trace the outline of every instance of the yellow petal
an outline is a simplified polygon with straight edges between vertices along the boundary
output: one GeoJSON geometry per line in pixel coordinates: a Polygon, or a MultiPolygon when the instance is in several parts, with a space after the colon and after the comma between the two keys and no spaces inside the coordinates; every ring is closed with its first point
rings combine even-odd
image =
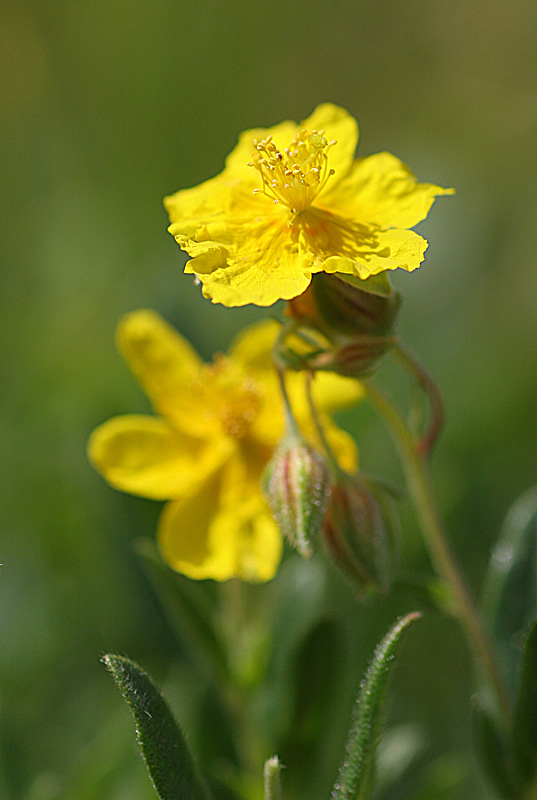
{"type": "MultiPolygon", "coordinates": [[[[353,379],[326,372],[317,372],[313,380],[312,395],[316,408],[329,413],[352,406],[363,397],[363,390],[359,382],[353,379]]],[[[293,410],[298,419],[308,418],[310,414],[306,391],[306,373],[288,373],[286,377],[286,385],[293,410]]]]}
{"type": "Polygon", "coordinates": [[[208,443],[174,430],[166,421],[160,418],[141,415],[125,415],[110,420],[97,428],[89,438],[88,451],[90,460],[107,482],[116,488],[129,493],[158,500],[181,497],[193,491],[230,456],[230,442],[223,438],[208,443]]]}
{"type": "Polygon", "coordinates": [[[239,442],[236,450],[231,458],[226,462],[226,468],[223,472],[220,488],[221,506],[226,507],[231,507],[238,504],[242,504],[249,497],[260,494],[260,485],[262,473],[272,454],[272,447],[261,444],[249,436],[239,442]]]}
{"type": "Polygon", "coordinates": [[[280,299],[290,299],[304,293],[311,280],[311,254],[303,250],[292,240],[287,224],[287,215],[277,211],[266,217],[253,214],[242,219],[239,226],[233,219],[234,240],[233,245],[221,247],[212,242],[205,242],[201,251],[198,244],[176,238],[182,247],[194,256],[185,267],[185,273],[195,273],[201,280],[205,297],[229,307],[240,306],[253,303],[262,306],[268,306],[280,299]]]}
{"type": "Polygon", "coordinates": [[[116,335],[118,348],[149,397],[156,411],[179,423],[187,417],[195,419],[194,411],[199,412],[192,394],[192,384],[203,368],[203,363],[189,342],[155,312],[148,310],[139,310],[125,316],[119,324],[116,335]]]}
{"type": "MultiPolygon", "coordinates": [[[[336,425],[327,417],[323,416],[322,418],[325,434],[332,449],[338,463],[343,469],[352,475],[358,468],[358,452],[356,444],[352,436],[336,425]]],[[[313,434],[312,442],[320,448],[320,444],[316,438],[316,434],[313,434]]]]}
{"type": "Polygon", "coordinates": [[[250,582],[264,582],[273,578],[280,563],[282,551],[282,536],[263,497],[259,495],[250,497],[241,504],[225,507],[214,521],[213,534],[218,541],[222,541],[232,530],[235,534],[235,555],[232,573],[230,577],[234,575],[250,582]]]}
{"type": "Polygon", "coordinates": [[[324,372],[318,372],[315,376],[312,391],[316,406],[320,409],[329,413],[349,407],[355,404],[362,399],[364,395],[364,391],[360,382],[354,379],[341,376],[334,373],[324,372]]]}
{"type": "Polygon", "coordinates": [[[400,268],[410,272],[418,268],[423,261],[428,244],[426,240],[414,231],[394,229],[376,232],[369,248],[363,245],[358,237],[356,243],[348,242],[346,248],[349,255],[331,256],[323,262],[323,270],[329,274],[338,272],[355,275],[363,280],[387,270],[394,270],[400,268]],[[353,254],[354,243],[357,248],[353,254]]]}
{"type": "MultiPolygon", "coordinates": [[[[279,380],[272,359],[272,350],[276,339],[281,329],[281,324],[273,320],[265,320],[247,328],[236,337],[230,349],[230,356],[244,367],[256,383],[261,401],[257,414],[251,425],[250,438],[268,447],[274,447],[283,434],[284,424],[284,410],[279,380]]],[[[271,457],[269,452],[267,459],[271,457]]]]}
{"type": "Polygon", "coordinates": [[[184,189],[164,198],[164,204],[170,218],[170,222],[180,222],[184,224],[186,220],[199,219],[206,219],[221,213],[225,206],[225,200],[228,190],[227,184],[220,175],[214,178],[210,179],[195,187],[184,189]]]}
{"type": "Polygon", "coordinates": [[[235,577],[251,581],[266,581],[274,576],[281,557],[281,536],[260,493],[228,507],[222,507],[219,498],[218,478],[216,476],[203,486],[199,493],[184,500],[168,503],[161,516],[158,532],[158,540],[163,559],[175,570],[195,579],[211,578],[220,581],[235,577]]]}
{"type": "Polygon", "coordinates": [[[362,279],[386,270],[401,268],[411,271],[419,266],[428,243],[414,231],[398,230],[382,230],[374,226],[368,226],[330,212],[317,209],[311,209],[302,214],[299,221],[299,243],[303,251],[309,252],[313,272],[323,271],[331,273],[342,272],[355,275],[362,279]]]}
{"type": "Polygon", "coordinates": [[[397,158],[388,152],[382,152],[366,158],[357,160],[350,173],[343,181],[329,185],[322,201],[326,207],[345,216],[367,224],[373,224],[383,228],[412,228],[427,216],[436,196],[455,193],[453,189],[446,189],[429,183],[419,183],[407,166],[397,158]]]}
{"type": "Polygon", "coordinates": [[[310,116],[300,124],[301,128],[320,130],[324,130],[325,136],[329,142],[334,139],[338,142],[328,150],[328,164],[330,169],[334,169],[335,173],[329,180],[327,186],[327,191],[346,176],[353,162],[358,142],[358,125],[355,119],[343,108],[330,103],[326,103],[318,106],[310,116]]]}
{"type": "Polygon", "coordinates": [[[247,370],[256,372],[274,368],[272,363],[271,354],[276,339],[281,329],[281,324],[274,319],[267,319],[255,324],[251,325],[239,333],[234,340],[228,352],[230,357],[244,366],[247,370]]]}
{"type": "MultiPolygon", "coordinates": [[[[262,395],[263,401],[253,422],[250,429],[250,438],[260,445],[268,448],[268,461],[272,451],[284,433],[284,406],[279,383],[275,370],[267,370],[263,377],[262,388],[262,395]]],[[[256,378],[258,382],[262,373],[257,373],[256,378]]]]}
{"type": "Polygon", "coordinates": [[[161,514],[157,534],[158,545],[163,559],[173,569],[196,579],[212,577],[218,580],[224,579],[224,574],[229,571],[229,560],[224,549],[223,557],[215,556],[210,534],[211,524],[219,508],[219,484],[220,474],[215,473],[208,481],[200,486],[198,491],[181,500],[171,502],[166,505],[161,514]]]}

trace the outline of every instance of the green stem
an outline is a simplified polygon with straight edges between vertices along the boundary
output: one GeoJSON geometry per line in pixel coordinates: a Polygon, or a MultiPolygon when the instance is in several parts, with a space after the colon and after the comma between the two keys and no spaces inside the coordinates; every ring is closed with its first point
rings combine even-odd
{"type": "Polygon", "coordinates": [[[476,661],[494,692],[499,710],[506,728],[510,726],[511,708],[507,693],[494,651],[475,603],[450,550],[447,537],[434,500],[426,459],[418,449],[416,440],[399,412],[385,396],[368,382],[364,382],[364,388],[369,398],[387,422],[400,452],[409,488],[414,500],[426,546],[429,550],[434,567],[450,588],[456,605],[458,616],[467,633],[476,661]]]}
{"type": "Polygon", "coordinates": [[[313,377],[312,373],[308,373],[306,380],[306,394],[309,407],[313,422],[326,456],[327,461],[334,476],[340,477],[343,471],[339,465],[330,444],[327,439],[325,431],[318,414],[317,409],[313,400],[312,391],[312,381],[313,377]]]}
{"type": "Polygon", "coordinates": [[[392,348],[392,354],[401,364],[419,383],[429,400],[431,411],[429,428],[416,444],[417,451],[425,456],[429,454],[440,432],[443,422],[444,414],[442,397],[436,383],[423,367],[417,358],[399,343],[392,348]]]}
{"type": "Polygon", "coordinates": [[[246,587],[238,578],[219,584],[219,596],[221,624],[227,648],[229,670],[227,682],[221,688],[225,704],[232,717],[235,746],[243,769],[253,775],[258,774],[265,753],[265,743],[261,742],[253,722],[249,697],[249,690],[244,684],[244,679],[240,668],[244,660],[251,656],[249,642],[245,641],[245,633],[248,628],[248,611],[249,605],[245,597],[246,587]]]}

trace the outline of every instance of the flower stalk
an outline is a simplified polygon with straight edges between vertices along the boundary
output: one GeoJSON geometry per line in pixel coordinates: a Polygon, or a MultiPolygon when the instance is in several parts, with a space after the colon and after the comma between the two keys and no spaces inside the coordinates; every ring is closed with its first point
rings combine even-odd
{"type": "Polygon", "coordinates": [[[290,544],[305,558],[311,557],[313,550],[313,541],[323,523],[331,487],[330,473],[323,457],[305,441],[298,428],[292,412],[282,373],[278,372],[286,409],[286,430],[262,476],[262,488],[268,504],[281,532],[290,544]]]}
{"type": "Polygon", "coordinates": [[[398,342],[393,347],[392,352],[395,358],[418,382],[429,400],[431,413],[428,428],[416,444],[416,448],[421,455],[428,456],[434,446],[442,427],[444,419],[444,412],[442,396],[436,383],[414,355],[398,342]]]}
{"type": "Polygon", "coordinates": [[[425,543],[428,549],[435,569],[451,589],[457,613],[469,639],[476,663],[493,691],[505,730],[509,729],[511,717],[511,706],[493,647],[491,643],[476,605],[449,547],[447,536],[435,503],[424,451],[400,414],[388,398],[370,383],[365,383],[364,388],[369,399],[388,425],[400,454],[410,492],[413,498],[425,543]]]}

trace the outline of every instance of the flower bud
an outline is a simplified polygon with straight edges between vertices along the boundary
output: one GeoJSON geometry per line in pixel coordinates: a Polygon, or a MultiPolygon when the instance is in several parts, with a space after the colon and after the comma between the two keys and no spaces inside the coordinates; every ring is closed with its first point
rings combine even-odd
{"type": "Polygon", "coordinates": [[[282,369],[299,371],[306,370],[311,372],[322,371],[334,372],[347,377],[362,378],[371,375],[376,368],[380,357],[397,341],[395,336],[381,336],[363,335],[351,337],[333,333],[331,338],[315,327],[315,323],[308,323],[304,321],[296,325],[287,336],[282,337],[275,351],[275,357],[282,369]]]}
{"type": "Polygon", "coordinates": [[[375,370],[381,357],[396,341],[395,337],[385,336],[361,336],[340,342],[331,349],[316,354],[314,358],[310,358],[309,368],[314,371],[331,371],[346,377],[362,378],[371,375],[375,370]]]}
{"type": "Polygon", "coordinates": [[[363,280],[351,275],[320,273],[313,275],[312,281],[306,292],[288,303],[287,315],[293,319],[292,335],[283,338],[280,344],[278,355],[285,368],[332,371],[344,376],[360,378],[370,375],[375,369],[380,359],[396,341],[393,330],[401,299],[400,293],[393,291],[388,279],[384,274],[363,280]]]}
{"type": "Polygon", "coordinates": [[[369,287],[370,281],[363,281],[352,276],[322,273],[313,276],[312,289],[318,317],[320,321],[334,331],[345,336],[385,336],[391,334],[401,302],[401,295],[392,289],[387,279],[382,284],[378,282],[369,287]]]}
{"type": "Polygon", "coordinates": [[[322,456],[305,442],[297,432],[292,431],[285,435],[265,469],[262,480],[262,488],[272,513],[282,533],[288,541],[304,558],[312,555],[312,542],[323,523],[330,491],[330,477],[327,466],[322,456]]]}
{"type": "Polygon", "coordinates": [[[380,484],[360,476],[342,475],[332,489],[331,496],[323,529],[323,537],[327,552],[336,564],[359,590],[364,593],[387,592],[390,588],[396,563],[397,549],[397,531],[390,496],[380,484]]]}

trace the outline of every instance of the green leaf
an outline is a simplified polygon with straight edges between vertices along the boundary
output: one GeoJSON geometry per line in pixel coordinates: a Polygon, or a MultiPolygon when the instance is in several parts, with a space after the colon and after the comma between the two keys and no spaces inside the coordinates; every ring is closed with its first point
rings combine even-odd
{"type": "Polygon", "coordinates": [[[387,684],[403,634],[421,615],[417,612],[408,615],[398,621],[377,648],[363,683],[356,703],[353,721],[347,744],[345,758],[332,794],[333,800],[363,800],[368,794],[372,777],[377,740],[381,721],[381,715],[387,684]]]}
{"type": "Polygon", "coordinates": [[[517,771],[524,784],[536,783],[537,775],[537,620],[532,626],[525,640],[520,684],[515,706],[513,725],[513,753],[517,771]]]}
{"type": "Polygon", "coordinates": [[[198,662],[201,669],[209,672],[212,679],[218,683],[227,682],[230,673],[224,651],[213,624],[214,614],[211,605],[200,584],[174,572],[162,562],[153,542],[142,537],[135,542],[135,549],[142,561],[144,568],[172,628],[176,631],[182,644],[186,645],[190,653],[198,662]]]}
{"type": "Polygon", "coordinates": [[[390,296],[393,291],[387,272],[383,272],[376,275],[373,275],[368,278],[363,280],[353,275],[337,273],[337,277],[349,284],[361,290],[372,294],[376,294],[382,296],[390,296]]]}
{"type": "Polygon", "coordinates": [[[487,776],[502,798],[513,800],[519,796],[516,786],[516,780],[513,773],[513,763],[509,743],[487,707],[480,698],[475,697],[473,707],[473,731],[481,763],[487,776]]]}
{"type": "Polygon", "coordinates": [[[513,692],[516,686],[520,667],[521,649],[524,633],[537,616],[537,486],[518,498],[506,517],[498,543],[493,552],[485,585],[485,606],[498,653],[513,692]]]}
{"type": "Polygon", "coordinates": [[[166,703],[151,679],[138,665],[126,658],[108,654],[101,659],[110,672],[128,704],[135,720],[137,737],[145,763],[156,790],[161,800],[209,800],[209,795],[198,773],[183,735],[166,703]]]}

